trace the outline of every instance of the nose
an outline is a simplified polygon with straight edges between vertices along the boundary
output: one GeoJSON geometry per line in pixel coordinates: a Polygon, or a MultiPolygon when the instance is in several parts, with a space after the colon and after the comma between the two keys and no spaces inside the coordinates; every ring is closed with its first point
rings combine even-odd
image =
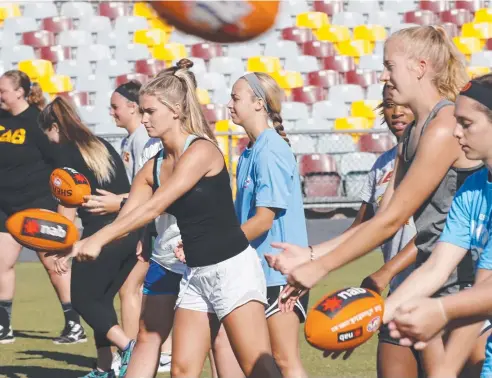
{"type": "Polygon", "coordinates": [[[389,73],[387,69],[385,68],[384,67],[383,71],[380,76],[379,80],[385,83],[389,81],[390,77],[389,79],[389,73]]]}
{"type": "Polygon", "coordinates": [[[233,106],[232,103],[233,102],[231,98],[227,104],[227,108],[230,110],[231,110],[233,106]]]}
{"type": "Polygon", "coordinates": [[[454,137],[455,137],[459,139],[463,137],[463,130],[462,126],[458,123],[457,122],[453,133],[454,137]]]}
{"type": "Polygon", "coordinates": [[[149,122],[148,118],[148,114],[146,113],[144,113],[142,114],[141,123],[145,125],[149,122]]]}
{"type": "Polygon", "coordinates": [[[400,105],[395,104],[393,109],[393,113],[392,117],[394,118],[398,118],[404,115],[403,108],[404,110],[404,107],[400,105]]]}

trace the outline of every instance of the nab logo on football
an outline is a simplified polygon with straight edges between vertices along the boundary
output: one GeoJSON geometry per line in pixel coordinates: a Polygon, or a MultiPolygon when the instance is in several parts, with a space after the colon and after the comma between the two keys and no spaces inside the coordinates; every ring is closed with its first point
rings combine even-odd
{"type": "Polygon", "coordinates": [[[339,291],[328,297],[316,307],[316,311],[317,310],[332,318],[344,307],[350,303],[358,299],[366,297],[374,297],[371,293],[366,290],[362,288],[350,288],[343,290],[339,291]]]}
{"type": "Polygon", "coordinates": [[[68,229],[66,225],[44,220],[26,217],[24,220],[22,228],[22,235],[48,240],[64,243],[66,240],[67,233],[67,229],[68,229]]]}
{"type": "Polygon", "coordinates": [[[360,327],[353,330],[338,333],[337,338],[338,342],[341,343],[356,339],[362,336],[363,332],[362,327],[360,327]]]}
{"type": "Polygon", "coordinates": [[[67,167],[62,168],[67,171],[73,179],[76,184],[87,184],[88,186],[88,182],[85,176],[82,174],[73,169],[68,167],[67,167]]]}

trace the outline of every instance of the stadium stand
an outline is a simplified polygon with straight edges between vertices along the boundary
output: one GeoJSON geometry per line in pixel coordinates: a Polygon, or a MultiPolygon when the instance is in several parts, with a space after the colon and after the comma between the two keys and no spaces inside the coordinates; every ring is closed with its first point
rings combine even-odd
{"type": "MultiPolygon", "coordinates": [[[[109,96],[116,85],[132,78],[144,81],[182,57],[190,57],[195,63],[193,70],[197,76],[199,87],[197,92],[211,127],[242,148],[246,146],[241,130],[224,127],[215,128],[216,123],[229,120],[227,105],[233,82],[247,71],[269,72],[286,92],[283,110],[284,125],[300,165],[306,202],[331,206],[356,198],[360,183],[375,158],[394,144],[394,140],[381,125],[381,120],[374,111],[381,99],[382,84],[378,82],[382,66],[384,41],[390,33],[413,24],[426,25],[443,24],[469,63],[469,74],[474,75],[489,72],[492,65],[492,11],[483,0],[366,0],[362,1],[322,0],[283,0],[275,27],[255,40],[239,44],[216,44],[178,31],[157,18],[155,13],[145,2],[81,1],[34,1],[0,2],[0,72],[14,68],[24,70],[50,96],[61,95],[71,99],[77,106],[83,119],[96,131],[118,146],[121,134],[108,116],[109,96]]],[[[238,148],[235,156],[228,156],[231,162],[237,159],[238,148]]]]}

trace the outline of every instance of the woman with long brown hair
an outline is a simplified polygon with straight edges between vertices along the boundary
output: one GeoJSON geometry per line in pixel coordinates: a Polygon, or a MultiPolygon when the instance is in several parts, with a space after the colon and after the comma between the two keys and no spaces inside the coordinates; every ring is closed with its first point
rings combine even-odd
{"type": "MultiPolygon", "coordinates": [[[[79,312],[82,317],[94,330],[97,353],[97,367],[85,377],[97,377],[110,378],[116,376],[111,368],[112,356],[110,346],[115,345],[122,353],[122,360],[129,353],[134,342],[127,336],[119,325],[113,302],[116,295],[136,263],[136,247],[138,239],[137,233],[133,232],[105,246],[99,260],[91,262],[74,261],[72,266],[71,291],[74,308],[79,312]]],[[[65,166],[72,168],[86,176],[95,195],[96,188],[101,188],[117,195],[129,192],[129,182],[121,159],[112,146],[103,139],[96,137],[82,122],[76,112],[67,101],[59,96],[41,112],[39,119],[40,126],[52,143],[59,145],[65,166]]],[[[76,210],[84,228],[82,237],[87,237],[94,234],[116,218],[115,214],[95,215],[83,207],[72,210],[71,218],[74,219],[76,210]]],[[[71,256],[67,255],[57,259],[56,264],[66,263],[71,256]]]]}
{"type": "MultiPolygon", "coordinates": [[[[58,160],[57,149],[50,145],[49,141],[38,127],[38,115],[46,103],[41,89],[38,84],[33,84],[25,73],[17,70],[12,70],[4,73],[0,78],[0,178],[0,219],[0,344],[11,343],[15,341],[11,323],[12,304],[15,288],[15,271],[14,267],[22,248],[6,230],[4,221],[14,213],[29,208],[41,208],[49,210],[63,212],[64,208],[59,206],[51,194],[49,186],[49,177],[58,160]]],[[[70,297],[70,275],[60,276],[53,270],[43,252],[37,251],[38,256],[47,271],[52,284],[60,301],[65,317],[65,325],[60,336],[54,339],[55,344],[69,344],[83,342],[87,340],[78,314],[73,310],[70,297]]]]}

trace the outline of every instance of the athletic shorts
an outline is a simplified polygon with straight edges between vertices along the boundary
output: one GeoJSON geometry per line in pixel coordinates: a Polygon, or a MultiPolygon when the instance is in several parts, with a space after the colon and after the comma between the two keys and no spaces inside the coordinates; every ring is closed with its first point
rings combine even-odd
{"type": "Polygon", "coordinates": [[[148,296],[159,295],[178,295],[180,286],[180,282],[182,278],[182,275],[173,272],[165,268],[153,260],[150,260],[150,264],[143,285],[143,294],[148,296]]]}
{"type": "MultiPolygon", "coordinates": [[[[279,285],[281,286],[273,286],[267,288],[267,298],[268,304],[264,307],[266,308],[265,313],[267,319],[280,311],[278,304],[278,299],[280,294],[284,287],[285,286],[279,285]]],[[[294,306],[294,311],[297,315],[301,323],[305,322],[308,309],[309,293],[308,291],[306,294],[297,300],[294,306]]]]}
{"type": "Polygon", "coordinates": [[[34,208],[47,209],[45,210],[57,211],[58,202],[50,195],[45,197],[35,199],[35,200],[18,205],[11,206],[2,204],[0,206],[0,232],[6,233],[7,231],[5,225],[6,220],[13,214],[23,210],[34,208]]]}
{"type": "Polygon", "coordinates": [[[192,268],[187,267],[180,284],[180,292],[177,300],[176,307],[202,312],[215,313],[220,320],[237,308],[251,301],[258,301],[267,305],[266,294],[266,281],[260,260],[254,248],[249,247],[239,254],[224,261],[209,266],[192,268]]]}

